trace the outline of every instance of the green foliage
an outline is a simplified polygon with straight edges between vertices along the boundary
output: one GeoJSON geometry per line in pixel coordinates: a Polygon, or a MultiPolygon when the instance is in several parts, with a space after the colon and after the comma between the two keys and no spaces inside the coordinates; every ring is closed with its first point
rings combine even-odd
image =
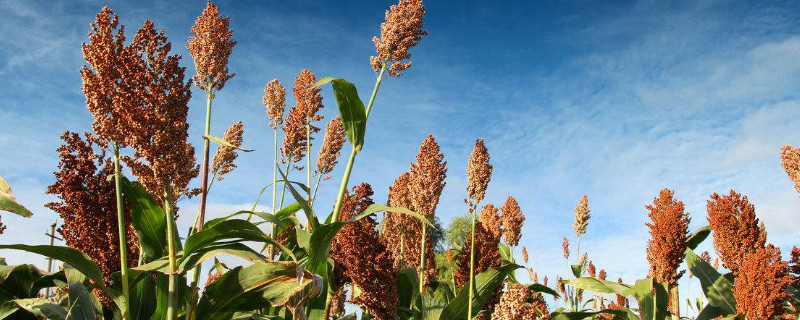
{"type": "Polygon", "coordinates": [[[444,239],[446,243],[445,246],[452,248],[460,249],[464,245],[466,238],[469,233],[471,229],[471,217],[467,215],[462,216],[458,216],[454,217],[449,224],[445,232],[444,239]]]}

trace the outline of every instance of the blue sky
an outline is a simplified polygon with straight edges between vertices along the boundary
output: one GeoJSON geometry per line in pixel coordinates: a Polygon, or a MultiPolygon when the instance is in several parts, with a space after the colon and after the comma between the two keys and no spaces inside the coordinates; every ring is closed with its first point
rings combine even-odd
{"type": "MultiPolygon", "coordinates": [[[[406,170],[424,136],[432,133],[441,145],[450,169],[437,215],[444,221],[464,213],[466,159],[476,138],[485,138],[495,170],[486,198],[499,206],[509,193],[518,199],[527,218],[521,243],[528,247],[534,268],[549,276],[568,273],[559,252],[561,237],[572,235],[572,211],[580,196],[587,193],[593,217],[582,245],[596,265],[607,270],[610,277],[632,280],[646,276],[647,217],[645,208],[664,186],[673,189],[692,215],[692,229],[705,225],[705,203],[711,193],[735,189],[749,196],[769,232],[768,240],[787,250],[797,242],[800,201],[780,165],[778,151],[784,143],[800,144],[800,12],[796,3],[731,1],[623,2],[596,1],[465,1],[454,3],[427,1],[426,30],[430,33],[412,53],[413,68],[400,78],[389,78],[382,86],[368,126],[366,143],[350,182],[371,182],[381,203],[392,180],[406,170]]],[[[91,119],[85,108],[78,71],[84,63],[80,49],[95,13],[107,4],[119,14],[130,35],[148,18],[165,30],[189,75],[195,72],[185,47],[190,27],[205,5],[205,1],[164,1],[0,1],[0,173],[11,184],[18,199],[36,213],[30,220],[4,215],[8,228],[0,243],[45,243],[44,231],[57,217],[41,205],[52,199],[43,193],[57,165],[58,135],[64,130],[89,131],[91,119]]],[[[342,77],[355,82],[364,98],[376,77],[367,63],[384,13],[392,1],[218,1],[224,15],[229,15],[237,44],[230,59],[230,71],[237,73],[215,100],[212,133],[219,135],[236,119],[245,121],[245,144],[258,151],[240,156],[237,170],[215,187],[210,198],[211,215],[217,216],[250,206],[260,188],[271,179],[272,136],[261,101],[264,84],[273,77],[289,85],[301,68],[311,68],[317,75],[342,77]]],[[[205,97],[198,90],[190,104],[191,139],[200,152],[205,97]]],[[[342,172],[337,169],[321,188],[320,210],[328,210],[342,172]]],[[[44,258],[3,250],[11,263],[34,262],[43,266],[44,258]]],[[[187,227],[197,207],[196,200],[183,200],[180,225],[187,227]]],[[[329,120],[337,112],[331,92],[326,88],[324,113],[329,120]]]]}

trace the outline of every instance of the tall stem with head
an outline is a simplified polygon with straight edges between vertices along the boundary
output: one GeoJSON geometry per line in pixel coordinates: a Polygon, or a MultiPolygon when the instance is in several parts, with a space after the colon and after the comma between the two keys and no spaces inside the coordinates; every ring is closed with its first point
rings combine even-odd
{"type": "MultiPolygon", "coordinates": [[[[114,171],[115,187],[117,207],[117,217],[119,244],[121,268],[122,288],[122,293],[125,301],[129,304],[128,264],[127,255],[126,227],[124,213],[124,205],[122,200],[121,185],[121,175],[120,166],[119,145],[115,141],[113,144],[114,158],[114,171]]],[[[128,319],[128,307],[122,309],[122,315],[123,319],[128,319]]]]}
{"type": "MultiPolygon", "coordinates": [[[[351,151],[345,170],[344,175],[339,188],[332,217],[332,221],[338,221],[339,214],[350,176],[356,155],[359,151],[354,146],[351,151]]],[[[384,61],[377,78],[366,109],[366,118],[368,119],[378,91],[380,87],[387,66],[386,61],[384,61]]]]}

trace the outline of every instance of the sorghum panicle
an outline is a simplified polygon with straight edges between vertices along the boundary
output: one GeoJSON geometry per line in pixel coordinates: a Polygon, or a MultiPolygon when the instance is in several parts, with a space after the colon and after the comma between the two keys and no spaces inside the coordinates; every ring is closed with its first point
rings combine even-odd
{"type": "MultiPolygon", "coordinates": [[[[410,201],[416,212],[433,221],[436,209],[438,205],[441,194],[445,185],[445,181],[447,169],[444,159],[444,155],[440,152],[440,148],[433,137],[429,135],[422,143],[418,153],[415,158],[416,162],[411,164],[409,171],[409,180],[408,184],[410,201]]],[[[426,261],[425,270],[425,282],[428,283],[435,279],[436,275],[435,258],[434,260],[433,244],[430,237],[430,233],[428,233],[425,240],[426,256],[429,257],[426,261]]],[[[420,247],[421,242],[415,243],[407,243],[407,245],[420,247]]]]}
{"type": "Polygon", "coordinates": [[[270,121],[269,126],[275,129],[283,123],[283,115],[286,105],[286,90],[276,78],[267,83],[263,99],[263,103],[266,107],[267,114],[270,121]]]}
{"type": "Polygon", "coordinates": [[[736,274],[745,255],[765,246],[766,240],[766,233],[763,227],[759,225],[759,220],[756,216],[754,206],[748,201],[747,197],[731,190],[729,195],[721,196],[715,193],[711,197],[707,204],[709,224],[714,233],[713,244],[718,256],[722,261],[724,267],[736,274]]]}
{"type": "MultiPolygon", "coordinates": [[[[386,281],[382,279],[394,279],[398,271],[393,262],[393,258],[391,253],[380,240],[374,214],[357,221],[349,223],[337,233],[332,242],[330,255],[335,263],[335,269],[341,269],[337,273],[336,285],[341,286],[348,282],[359,288],[360,293],[352,297],[351,302],[360,306],[378,320],[388,320],[394,317],[398,301],[395,281],[386,281]]],[[[352,195],[346,195],[341,209],[340,221],[348,219],[360,213],[373,203],[372,197],[373,191],[369,184],[364,183],[353,188],[352,195]]]]}
{"type": "Polygon", "coordinates": [[[417,45],[423,36],[428,34],[422,30],[424,25],[423,20],[425,13],[425,8],[421,0],[400,0],[397,5],[392,5],[385,15],[385,22],[381,24],[381,38],[374,37],[373,42],[376,48],[377,56],[371,57],[371,64],[375,72],[380,70],[383,63],[387,63],[389,75],[398,76],[402,75],[401,71],[406,70],[411,67],[411,61],[405,62],[402,61],[410,59],[409,49],[417,45]]]}
{"type": "Polygon", "coordinates": [[[516,283],[509,286],[502,295],[492,315],[492,319],[497,320],[523,320],[550,319],[546,303],[543,297],[540,293],[531,291],[526,286],[516,283]]]}
{"type": "Polygon", "coordinates": [[[195,162],[194,148],[187,142],[189,126],[187,122],[188,102],[191,98],[190,83],[184,80],[184,68],[180,66],[180,55],[170,55],[171,45],[163,30],[157,31],[153,23],[148,20],[138,31],[132,44],[135,49],[140,75],[137,79],[137,103],[136,113],[142,120],[136,123],[136,129],[129,132],[129,145],[134,151],[133,156],[126,156],[122,158],[140,182],[154,198],[160,199],[167,185],[172,192],[171,198],[175,203],[181,195],[191,195],[187,187],[191,179],[197,176],[199,169],[195,162]]]}
{"type": "MultiPolygon", "coordinates": [[[[399,268],[404,266],[401,261],[408,265],[419,266],[420,249],[419,246],[421,235],[421,224],[417,219],[402,213],[396,212],[385,212],[383,223],[383,228],[382,239],[387,248],[392,252],[395,260],[395,266],[399,268]]],[[[406,172],[400,175],[389,188],[387,204],[392,207],[405,208],[413,211],[413,206],[410,199],[410,190],[408,186],[410,178],[410,174],[406,172]]]]}
{"type": "MultiPolygon", "coordinates": [[[[237,165],[233,162],[238,156],[236,149],[228,146],[220,145],[217,150],[213,158],[212,167],[212,172],[215,173],[218,180],[223,180],[226,174],[232,171],[237,165]]],[[[232,145],[236,147],[241,147],[243,140],[243,125],[242,121],[238,121],[232,124],[225,132],[224,139],[232,145]]]]}
{"type": "Polygon", "coordinates": [[[794,184],[794,186],[797,192],[800,193],[800,148],[795,148],[790,145],[785,145],[781,150],[780,156],[782,161],[782,165],[784,169],[787,173],[790,179],[794,184]]]}
{"type": "Polygon", "coordinates": [[[573,229],[579,237],[587,232],[586,231],[590,217],[590,210],[588,204],[588,199],[586,195],[583,195],[574,210],[575,214],[575,220],[573,225],[573,229]]]}
{"type": "Polygon", "coordinates": [[[236,75],[228,72],[227,64],[233,48],[237,42],[231,39],[232,31],[229,27],[229,17],[221,17],[219,8],[208,0],[207,5],[190,30],[192,34],[186,47],[195,63],[196,73],[193,80],[196,86],[207,91],[217,91],[222,89],[227,81],[236,75]]]}
{"type": "Polygon", "coordinates": [[[124,26],[119,24],[119,18],[110,8],[104,7],[96,16],[95,20],[91,25],[92,31],[89,35],[89,43],[82,43],[82,52],[87,64],[81,68],[82,90],[85,94],[87,110],[93,115],[92,127],[97,135],[98,140],[104,143],[110,143],[115,142],[122,146],[128,145],[130,135],[142,130],[134,124],[144,121],[138,113],[133,111],[137,109],[138,99],[136,89],[136,79],[141,77],[141,69],[133,46],[125,46],[124,26]]]}
{"type": "MultiPolygon", "coordinates": [[[[484,228],[480,221],[476,221],[474,238],[475,242],[474,249],[474,256],[475,260],[474,269],[474,274],[477,275],[491,268],[499,267],[502,263],[502,259],[498,247],[500,238],[484,228]]],[[[456,257],[457,265],[455,272],[455,286],[459,290],[469,284],[470,276],[470,250],[466,249],[460,251],[456,257]]],[[[500,286],[493,294],[484,307],[485,310],[492,310],[499,299],[502,292],[502,286],[500,286]]],[[[471,248],[473,236],[471,232],[467,234],[465,243],[463,248],[471,248]]]]}
{"type": "Polygon", "coordinates": [[[565,259],[569,259],[570,251],[569,246],[569,242],[567,238],[565,236],[562,241],[562,246],[561,244],[563,256],[565,259]]]}
{"type": "Polygon", "coordinates": [[[503,222],[503,234],[505,243],[511,246],[517,246],[521,237],[521,229],[526,217],[522,214],[518,203],[513,196],[509,196],[505,202],[501,209],[502,214],[501,218],[503,222]]]}
{"type": "Polygon", "coordinates": [[[341,116],[338,116],[330,121],[326,127],[322,145],[318,154],[316,168],[316,173],[322,175],[326,175],[333,171],[334,167],[337,165],[341,150],[346,140],[345,131],[341,118],[341,116]]]}
{"type": "Polygon", "coordinates": [[[486,204],[481,211],[479,216],[479,220],[484,228],[495,236],[499,238],[502,234],[503,221],[500,216],[499,213],[500,210],[491,204],[486,204]]]}
{"type": "Polygon", "coordinates": [[[482,201],[484,199],[486,190],[490,181],[493,168],[489,162],[490,160],[490,156],[488,150],[485,145],[483,139],[478,139],[475,144],[474,148],[468,160],[468,164],[466,169],[467,175],[467,192],[469,199],[475,203],[482,201]]]}
{"type": "Polygon", "coordinates": [[[670,287],[677,286],[678,279],[683,275],[677,271],[684,258],[684,252],[687,247],[686,241],[690,219],[688,214],[684,212],[684,205],[682,201],[678,201],[673,198],[674,192],[666,188],[661,191],[659,196],[655,198],[652,205],[647,205],[645,209],[649,210],[648,216],[652,222],[646,224],[649,229],[651,237],[647,247],[647,259],[650,265],[649,276],[660,283],[666,283],[670,287]]]}
{"type": "MultiPolygon", "coordinates": [[[[290,160],[296,164],[300,163],[307,153],[307,139],[313,139],[313,134],[321,130],[313,123],[321,120],[322,116],[316,113],[323,107],[322,98],[319,88],[310,88],[316,81],[315,75],[309,69],[303,69],[295,80],[295,84],[293,88],[293,93],[296,100],[296,105],[290,109],[283,126],[284,136],[284,141],[282,150],[284,159],[290,160]],[[309,129],[312,136],[308,136],[309,129]]],[[[302,166],[296,165],[298,170],[302,169],[302,166]]]]}
{"type": "Polygon", "coordinates": [[[783,302],[792,295],[786,290],[793,281],[792,276],[786,273],[788,264],[781,260],[780,250],[771,244],[747,254],[739,266],[734,285],[733,294],[736,301],[737,312],[749,319],[770,319],[783,314],[783,302]]]}

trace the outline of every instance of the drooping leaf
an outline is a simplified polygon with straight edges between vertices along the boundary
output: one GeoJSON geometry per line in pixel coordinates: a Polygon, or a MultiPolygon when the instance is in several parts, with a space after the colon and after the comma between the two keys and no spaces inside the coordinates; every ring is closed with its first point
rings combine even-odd
{"type": "Polygon", "coordinates": [[[582,276],[583,266],[584,265],[578,264],[574,265],[571,265],[571,270],[573,274],[576,278],[578,278],[582,276]]]}
{"type": "MultiPolygon", "coordinates": [[[[316,230],[320,223],[313,210],[306,199],[293,187],[291,183],[284,184],[289,190],[292,195],[303,210],[310,225],[312,231],[316,230]]],[[[284,180],[288,180],[285,173],[279,168],[278,171],[284,180]]]]}
{"type": "Polygon", "coordinates": [[[325,77],[316,82],[312,87],[318,87],[331,82],[333,88],[334,94],[339,110],[345,130],[346,135],[348,139],[357,151],[360,151],[363,145],[365,134],[367,117],[366,110],[363,103],[359,97],[356,87],[352,83],[340,78],[325,77]]]}
{"type": "Polygon", "coordinates": [[[38,254],[64,262],[68,264],[92,280],[99,282],[103,282],[103,275],[100,269],[87,255],[80,251],[69,247],[64,246],[32,245],[17,244],[13,245],[0,245],[0,249],[11,249],[24,251],[38,254]]]}
{"type": "Polygon", "coordinates": [[[140,247],[143,252],[145,263],[162,257],[166,254],[165,249],[167,248],[166,225],[166,216],[162,209],[140,183],[130,181],[126,178],[122,176],[121,183],[123,193],[126,199],[131,205],[131,223],[137,234],[140,247]]]}
{"type": "Polygon", "coordinates": [[[616,283],[618,282],[600,280],[595,278],[587,277],[578,278],[564,281],[565,283],[577,288],[588,291],[600,293],[612,293],[619,294],[623,296],[629,296],[633,294],[631,286],[624,284],[616,283]]]}
{"type": "Polygon", "coordinates": [[[256,150],[254,149],[247,149],[239,147],[236,146],[225,140],[225,139],[210,135],[204,135],[203,138],[208,139],[222,146],[223,146],[236,149],[245,152],[251,152],[256,150]]]}
{"type": "Polygon", "coordinates": [[[26,208],[18,203],[15,198],[12,194],[10,186],[7,183],[1,176],[0,178],[0,211],[5,211],[13,213],[19,215],[23,217],[29,217],[33,215],[31,211],[26,208]]]}
{"type": "Polygon", "coordinates": [[[692,249],[686,249],[685,254],[685,259],[688,267],[695,276],[700,280],[702,289],[710,305],[721,309],[724,314],[736,314],[736,302],[732,292],[733,284],[710,265],[697,256],[692,249]]]}
{"type": "Polygon", "coordinates": [[[184,259],[190,256],[200,249],[221,240],[236,240],[254,241],[271,244],[279,248],[296,260],[290,251],[284,246],[265,234],[254,224],[245,220],[237,219],[232,219],[220,222],[210,227],[189,236],[185,242],[184,259]]]}
{"type": "Polygon", "coordinates": [[[687,248],[694,250],[700,244],[710,235],[711,231],[710,226],[706,226],[696,230],[686,238],[687,248]]]}
{"type": "Polygon", "coordinates": [[[534,284],[527,285],[527,288],[532,291],[542,293],[546,293],[551,295],[558,299],[561,296],[556,291],[542,284],[536,283],[534,284]]]}
{"type": "Polygon", "coordinates": [[[35,266],[28,264],[22,264],[24,265],[8,266],[0,266],[0,290],[17,299],[32,298],[36,298],[36,293],[32,292],[35,284],[43,275],[35,266]]]}
{"type": "Polygon", "coordinates": [[[237,267],[225,273],[217,280],[207,287],[197,306],[197,319],[216,319],[220,316],[231,315],[235,312],[242,311],[244,306],[252,307],[248,302],[249,298],[261,297],[270,305],[280,306],[286,304],[290,298],[301,292],[311,284],[316,281],[314,275],[306,271],[298,272],[297,264],[286,262],[259,262],[245,268],[237,267]]]}
{"type": "Polygon", "coordinates": [[[67,316],[67,311],[60,306],[46,299],[40,298],[30,298],[28,299],[19,299],[11,301],[20,308],[21,308],[37,316],[49,319],[64,320],[67,316]]]}

